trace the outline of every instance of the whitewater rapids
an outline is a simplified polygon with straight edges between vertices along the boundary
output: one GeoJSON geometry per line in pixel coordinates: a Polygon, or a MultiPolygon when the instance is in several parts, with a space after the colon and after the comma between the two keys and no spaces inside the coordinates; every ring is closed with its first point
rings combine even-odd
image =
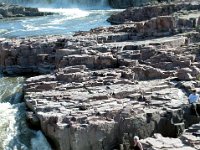
{"type": "Polygon", "coordinates": [[[106,27],[111,25],[106,21],[109,16],[113,13],[114,13],[121,10],[108,9],[102,10],[103,9],[95,10],[85,10],[78,8],[44,8],[40,7],[38,11],[47,12],[51,12],[56,13],[53,15],[40,17],[24,18],[23,18],[0,20],[0,37],[9,38],[17,38],[32,37],[36,36],[57,35],[71,35],[75,33],[77,31],[87,31],[93,28],[94,28],[102,26],[106,27]]]}
{"type": "Polygon", "coordinates": [[[16,78],[1,77],[0,80],[0,150],[51,150],[51,148],[41,131],[34,131],[28,128],[26,122],[25,116],[26,110],[25,104],[22,102],[22,93],[24,78],[20,77],[16,78]]]}

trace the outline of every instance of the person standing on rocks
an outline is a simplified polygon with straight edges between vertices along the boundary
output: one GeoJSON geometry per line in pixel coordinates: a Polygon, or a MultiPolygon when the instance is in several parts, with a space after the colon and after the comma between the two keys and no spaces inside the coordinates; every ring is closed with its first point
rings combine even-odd
{"type": "Polygon", "coordinates": [[[133,146],[130,148],[133,150],[143,150],[143,147],[140,141],[139,142],[139,137],[138,136],[134,136],[133,146]]]}
{"type": "Polygon", "coordinates": [[[193,89],[191,94],[189,95],[188,99],[190,106],[191,104],[191,109],[195,111],[196,116],[199,117],[199,115],[197,111],[197,106],[196,105],[199,101],[199,94],[196,93],[198,92],[194,89],[193,89]]]}

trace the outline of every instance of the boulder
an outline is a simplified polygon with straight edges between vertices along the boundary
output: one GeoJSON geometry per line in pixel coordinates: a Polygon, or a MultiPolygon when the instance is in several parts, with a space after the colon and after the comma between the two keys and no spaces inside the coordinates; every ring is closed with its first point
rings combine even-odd
{"type": "Polygon", "coordinates": [[[181,80],[192,80],[193,78],[191,74],[192,74],[192,70],[188,68],[181,68],[183,69],[179,69],[177,75],[178,79],[181,80]]]}

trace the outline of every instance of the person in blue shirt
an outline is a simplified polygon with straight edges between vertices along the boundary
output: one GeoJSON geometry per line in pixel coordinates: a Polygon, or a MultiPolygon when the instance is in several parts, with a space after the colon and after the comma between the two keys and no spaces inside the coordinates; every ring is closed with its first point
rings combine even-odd
{"type": "Polygon", "coordinates": [[[195,111],[196,116],[199,117],[199,114],[198,114],[196,105],[199,101],[199,95],[195,89],[191,91],[193,92],[189,95],[188,100],[189,104],[191,105],[191,109],[195,111]]]}

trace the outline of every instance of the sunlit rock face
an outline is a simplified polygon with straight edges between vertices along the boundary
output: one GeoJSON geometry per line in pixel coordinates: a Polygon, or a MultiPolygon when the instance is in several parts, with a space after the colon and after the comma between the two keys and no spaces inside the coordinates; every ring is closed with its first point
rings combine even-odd
{"type": "Polygon", "coordinates": [[[110,5],[115,8],[124,8],[138,6],[144,5],[150,2],[151,2],[153,1],[145,0],[108,0],[110,5]]]}
{"type": "Polygon", "coordinates": [[[124,8],[133,7],[144,6],[150,4],[156,4],[162,2],[168,2],[177,1],[175,0],[108,0],[109,3],[111,7],[116,8],[124,8]]]}

